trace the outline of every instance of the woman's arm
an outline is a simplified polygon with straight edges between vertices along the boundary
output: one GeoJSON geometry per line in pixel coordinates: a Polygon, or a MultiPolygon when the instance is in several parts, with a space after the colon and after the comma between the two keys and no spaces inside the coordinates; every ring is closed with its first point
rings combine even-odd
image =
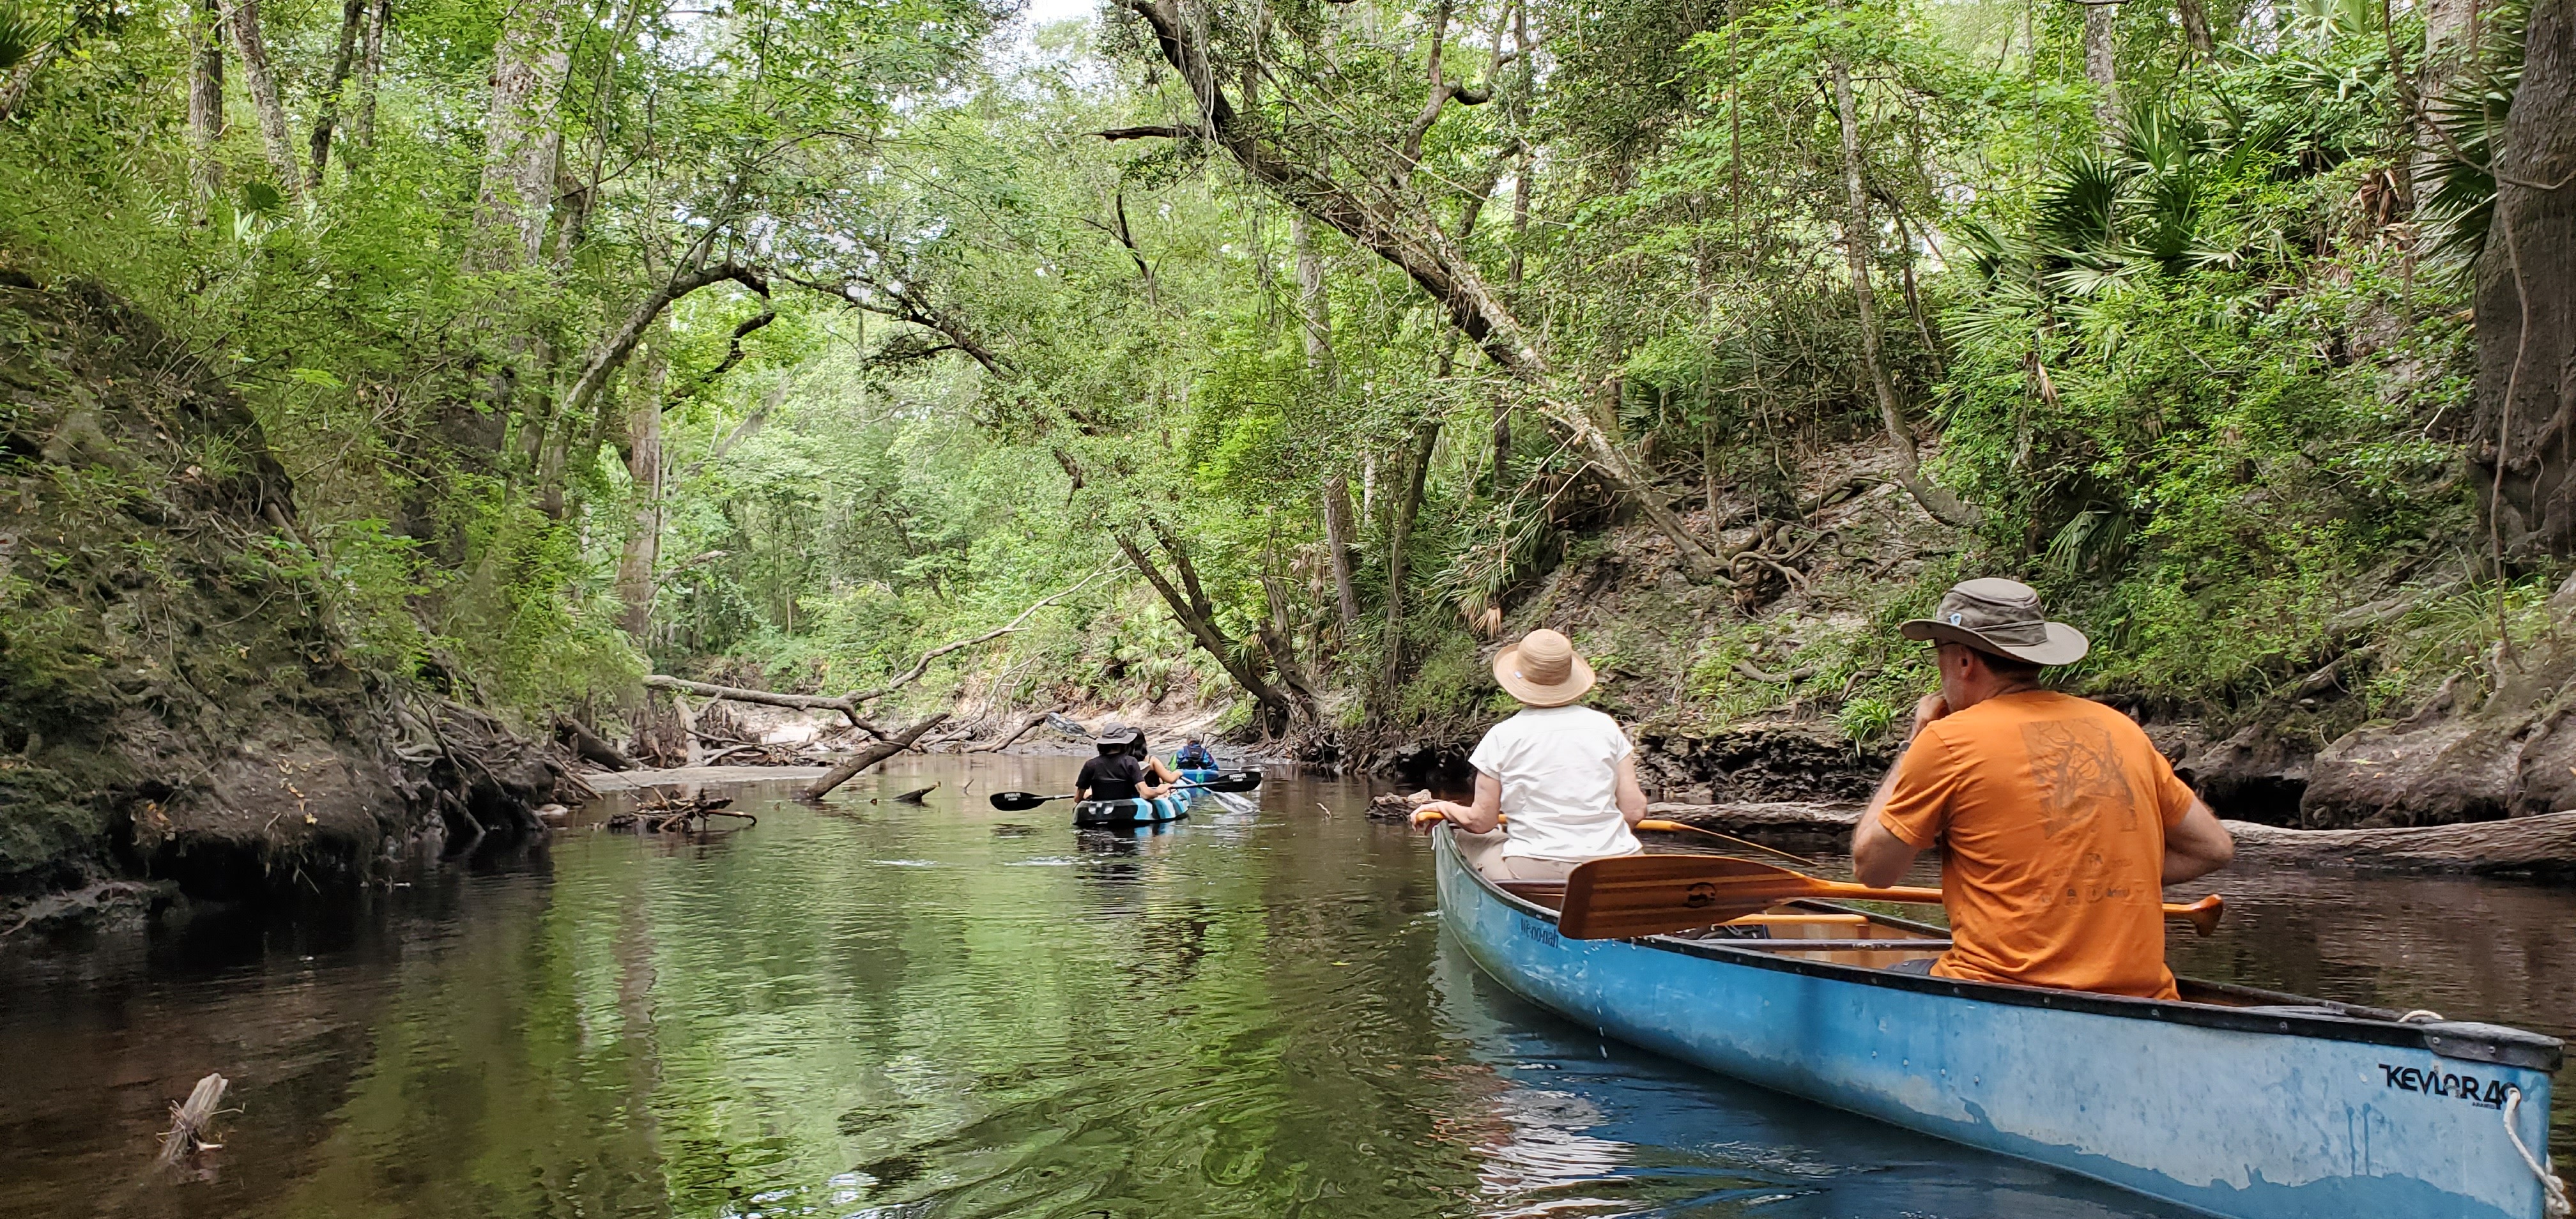
{"type": "Polygon", "coordinates": [[[1648,802],[1636,775],[1634,750],[1620,758],[1617,764],[1616,804],[1626,823],[1632,828],[1645,818],[1648,802]]]}
{"type": "Polygon", "coordinates": [[[1412,817],[1413,825],[1424,828],[1444,818],[1468,832],[1477,833],[1492,832],[1500,823],[1500,784],[1496,777],[1479,772],[1473,802],[1466,806],[1451,801],[1433,800],[1416,810],[1412,817]]]}

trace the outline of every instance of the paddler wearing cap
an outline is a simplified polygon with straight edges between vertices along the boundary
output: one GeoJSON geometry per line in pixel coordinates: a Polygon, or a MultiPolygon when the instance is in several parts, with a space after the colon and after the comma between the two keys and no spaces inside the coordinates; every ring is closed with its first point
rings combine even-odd
{"type": "Polygon", "coordinates": [[[2178,996],[2164,953],[2161,889],[2222,868],[2233,857],[2233,839],[2131,718],[2102,704],[2044,688],[2040,672],[2085,657],[2090,642],[2072,626],[2046,620],[2037,592],[2015,581],[1988,578],[1965,581],[1950,589],[1931,618],[1902,623],[1903,636],[1934,643],[1941,690],[1919,701],[1905,747],[1854,830],[1854,878],[1873,887],[1897,883],[1921,850],[1942,845],[1942,891],[1955,945],[1928,968],[1939,976],[2168,999],[2178,996]]]}
{"type": "Polygon", "coordinates": [[[1095,737],[1096,756],[1084,762],[1075,784],[1080,801],[1126,800],[1140,797],[1150,799],[1166,794],[1169,785],[1161,783],[1139,755],[1143,734],[1115,723],[1105,725],[1095,737]]]}
{"type": "Polygon", "coordinates": [[[1575,704],[1594,684],[1593,670],[1560,632],[1540,628],[1495,656],[1492,669],[1498,682],[1523,708],[1488,731],[1468,759],[1477,773],[1473,803],[1432,801],[1414,812],[1413,824],[1425,828],[1445,818],[1469,835],[1489,835],[1507,818],[1507,835],[1500,844],[1461,842],[1471,860],[1497,880],[1562,880],[1574,866],[1589,859],[1638,853],[1642,849],[1630,828],[1643,817],[1648,803],[1636,777],[1633,747],[1612,717],[1575,704]]]}

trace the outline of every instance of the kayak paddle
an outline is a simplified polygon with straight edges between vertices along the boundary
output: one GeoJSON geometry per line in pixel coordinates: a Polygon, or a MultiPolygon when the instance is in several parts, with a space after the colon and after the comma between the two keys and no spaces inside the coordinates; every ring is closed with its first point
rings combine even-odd
{"type": "MultiPolygon", "coordinates": [[[[1659,832],[1688,832],[1700,834],[1738,845],[1768,852],[1811,866],[1815,863],[1808,858],[1755,842],[1692,824],[1664,819],[1646,818],[1635,822],[1632,829],[1659,832]]],[[[1446,814],[1425,814],[1417,812],[1414,816],[1414,825],[1424,825],[1426,815],[1432,820],[1446,820],[1446,814]]],[[[1508,816],[1497,816],[1498,824],[1509,824],[1508,816]]]]}
{"type": "MultiPolygon", "coordinates": [[[[1212,780],[1175,785],[1170,791],[1201,789],[1220,792],[1244,792],[1256,789],[1261,781],[1261,772],[1252,770],[1222,773],[1212,780]]],[[[1024,811],[1054,800],[1075,799],[1079,793],[1048,795],[1014,791],[997,793],[989,797],[994,808],[1006,811],[1024,811]]]]}
{"type": "MultiPolygon", "coordinates": [[[[1559,921],[1560,934],[1573,939],[1609,939],[1645,936],[1716,924],[1763,911],[1784,901],[1807,898],[1939,904],[1943,897],[1938,889],[1914,887],[1880,888],[1827,880],[1751,860],[1720,856],[1682,855],[1633,855],[1592,860],[1575,867],[1567,879],[1559,921]]],[[[2200,936],[2212,934],[2225,907],[2222,898],[2212,895],[2186,905],[2164,904],[2165,917],[2189,922],[2200,936]]]]}

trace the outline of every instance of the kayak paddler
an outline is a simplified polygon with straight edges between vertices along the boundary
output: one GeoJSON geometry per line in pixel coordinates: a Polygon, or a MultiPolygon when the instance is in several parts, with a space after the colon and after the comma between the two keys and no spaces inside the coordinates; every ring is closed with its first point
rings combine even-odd
{"type": "Polygon", "coordinates": [[[1562,880],[1576,865],[1591,859],[1640,853],[1632,828],[1644,815],[1648,803],[1636,777],[1633,747],[1615,720],[1595,709],[1574,705],[1594,684],[1594,672],[1561,632],[1539,628],[1496,655],[1491,666],[1497,682],[1523,706],[1518,713],[1489,729],[1468,759],[1477,773],[1472,804],[1433,800],[1412,814],[1417,828],[1448,820],[1459,830],[1462,853],[1495,880],[1562,880]],[[1493,833],[1505,817],[1505,834],[1493,833]]]}
{"type": "Polygon", "coordinates": [[[1097,754],[1082,765],[1076,784],[1079,799],[1085,801],[1125,800],[1141,797],[1150,799],[1164,794],[1167,788],[1155,782],[1154,777],[1133,751],[1142,738],[1138,731],[1112,723],[1104,726],[1094,740],[1097,754]]]}
{"type": "Polygon", "coordinates": [[[1215,757],[1199,737],[1191,736],[1177,753],[1175,763],[1180,770],[1209,770],[1218,768],[1215,757]]]}
{"type": "Polygon", "coordinates": [[[1941,689],[1918,702],[1905,747],[1854,830],[1853,874],[1862,885],[1896,884],[1922,849],[1942,847],[1942,891],[1955,945],[1927,968],[1938,976],[2167,999],[2178,997],[2165,957],[2161,889],[2224,867],[2233,857],[2232,838],[2130,717],[2099,703],[2044,688],[2042,669],[2075,663],[2089,652],[2089,640],[2069,625],[2046,620],[2037,592],[2016,581],[1984,577],[1953,586],[1930,618],[1902,623],[1903,636],[1934,643],[1941,689]]]}

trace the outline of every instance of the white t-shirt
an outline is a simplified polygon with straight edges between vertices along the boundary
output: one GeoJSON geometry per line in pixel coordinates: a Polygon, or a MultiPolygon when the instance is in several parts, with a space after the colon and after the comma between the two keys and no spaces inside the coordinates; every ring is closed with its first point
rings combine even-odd
{"type": "Polygon", "coordinates": [[[1469,759],[1479,773],[1495,778],[1501,786],[1500,809],[1508,819],[1503,855],[1574,861],[1636,853],[1642,849],[1616,806],[1617,764],[1633,747],[1612,717],[1583,706],[1525,709],[1487,731],[1469,759]]]}

